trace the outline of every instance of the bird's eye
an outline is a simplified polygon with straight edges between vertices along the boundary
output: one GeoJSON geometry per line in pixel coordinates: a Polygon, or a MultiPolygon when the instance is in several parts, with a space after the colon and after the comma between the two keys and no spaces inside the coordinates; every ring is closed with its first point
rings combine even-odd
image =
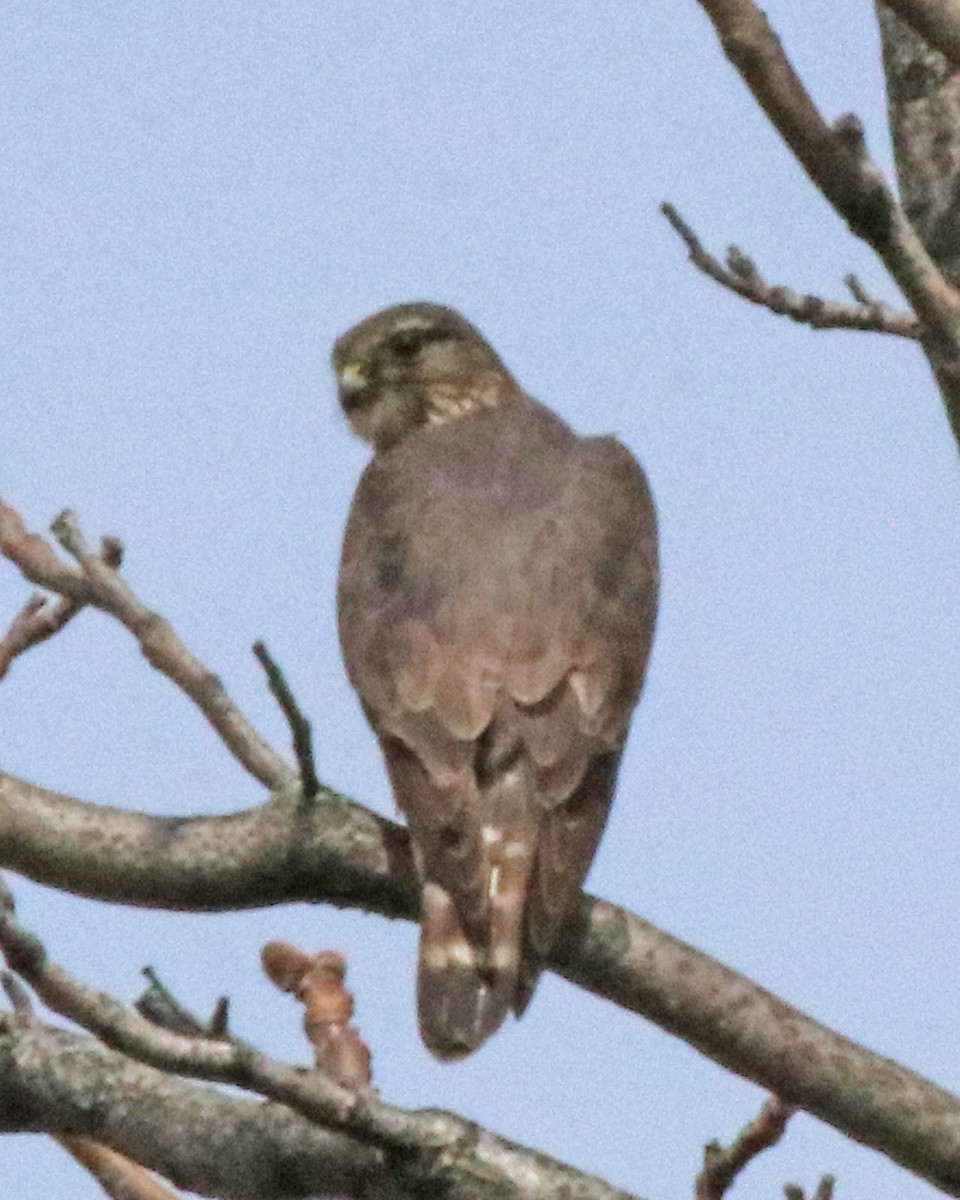
{"type": "Polygon", "coordinates": [[[388,340],[393,351],[401,357],[412,358],[419,350],[426,339],[425,335],[426,331],[421,329],[406,329],[395,332],[388,340]]]}

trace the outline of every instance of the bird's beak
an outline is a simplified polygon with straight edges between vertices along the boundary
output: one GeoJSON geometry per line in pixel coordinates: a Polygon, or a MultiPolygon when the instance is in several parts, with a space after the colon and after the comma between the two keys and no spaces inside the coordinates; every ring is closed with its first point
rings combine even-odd
{"type": "Polygon", "coordinates": [[[358,364],[354,362],[346,362],[337,372],[339,387],[339,396],[341,407],[347,413],[359,408],[365,403],[368,378],[358,364]]]}
{"type": "Polygon", "coordinates": [[[354,362],[347,362],[337,373],[340,386],[345,393],[355,393],[367,387],[367,378],[360,366],[354,362]]]}

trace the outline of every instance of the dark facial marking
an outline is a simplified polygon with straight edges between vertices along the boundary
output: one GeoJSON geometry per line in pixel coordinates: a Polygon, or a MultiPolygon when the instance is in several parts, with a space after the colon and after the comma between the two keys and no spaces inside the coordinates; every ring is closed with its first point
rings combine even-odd
{"type": "Polygon", "coordinates": [[[421,328],[413,327],[399,330],[389,336],[387,342],[391,350],[400,358],[411,359],[417,355],[424,346],[430,342],[449,340],[450,334],[446,331],[437,327],[431,327],[421,328]]]}
{"type": "Polygon", "coordinates": [[[339,395],[342,409],[348,414],[356,412],[370,405],[374,398],[373,390],[369,388],[353,389],[341,387],[339,395]]]}

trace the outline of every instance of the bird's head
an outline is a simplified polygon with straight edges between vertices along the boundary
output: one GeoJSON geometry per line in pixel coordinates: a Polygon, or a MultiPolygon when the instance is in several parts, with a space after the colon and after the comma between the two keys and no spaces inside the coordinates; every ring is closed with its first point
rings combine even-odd
{"type": "Polygon", "coordinates": [[[354,431],[380,451],[388,448],[420,426],[444,424],[467,414],[499,406],[515,386],[501,361],[477,329],[451,308],[428,303],[408,303],[385,309],[363,320],[336,341],[331,360],[339,383],[339,401],[354,431]]]}

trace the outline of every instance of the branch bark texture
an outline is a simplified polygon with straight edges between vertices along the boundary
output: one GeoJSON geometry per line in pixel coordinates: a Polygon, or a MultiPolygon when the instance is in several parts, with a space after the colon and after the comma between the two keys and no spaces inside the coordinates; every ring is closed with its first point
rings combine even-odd
{"type": "MultiPolygon", "coordinates": [[[[237,1098],[138,1061],[81,1035],[49,1029],[0,1013],[0,1132],[37,1132],[93,1139],[158,1172],[177,1185],[206,1196],[245,1200],[294,1200],[303,1196],[332,1195],[368,1200],[546,1200],[639,1200],[634,1196],[440,1110],[406,1114],[400,1109],[396,1143],[327,1128],[282,1104],[237,1098]]],[[[272,1070],[279,1066],[262,1060],[272,1070]]]]}
{"type": "Polygon", "coordinates": [[[324,1130],[282,1106],[234,1096],[148,1067],[79,1034],[20,1023],[8,1014],[0,1014],[0,1132],[35,1132],[94,1139],[155,1170],[175,1184],[206,1196],[255,1198],[298,1197],[320,1194],[361,1195],[384,1169],[382,1153],[344,1135],[324,1130]]]}
{"type": "Polygon", "coordinates": [[[910,25],[923,40],[952,62],[955,67],[960,67],[960,2],[956,0],[882,0],[882,4],[896,13],[899,18],[910,25]]]}
{"type": "MultiPolygon", "coordinates": [[[[199,910],[228,909],[299,900],[325,900],[397,917],[415,918],[417,901],[405,830],[330,792],[305,805],[295,790],[279,793],[262,809],[223,817],[170,820],[94,806],[0,774],[0,864],[78,894],[132,904],[199,910]]],[[[657,1023],[719,1063],[888,1156],[953,1195],[960,1195],[960,1099],[925,1079],[831,1031],[742,976],[621,908],[585,895],[554,952],[549,966],[567,979],[657,1023]]]]}

